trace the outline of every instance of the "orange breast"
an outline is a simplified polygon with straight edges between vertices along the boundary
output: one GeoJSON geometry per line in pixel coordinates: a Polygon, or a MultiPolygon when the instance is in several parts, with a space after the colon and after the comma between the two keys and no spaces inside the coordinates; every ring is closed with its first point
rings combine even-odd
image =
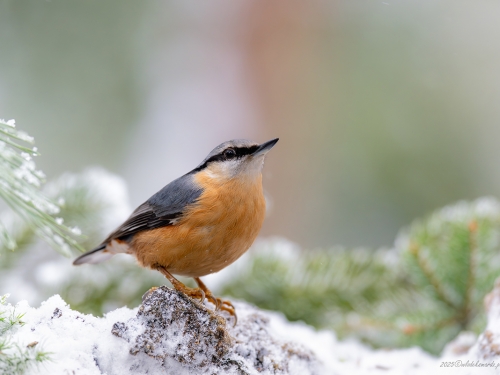
{"type": "Polygon", "coordinates": [[[154,268],[155,264],[163,266],[172,273],[192,277],[200,277],[220,270],[232,263],[242,255],[251,245],[259,233],[265,214],[265,202],[262,190],[262,179],[261,175],[249,181],[234,179],[223,181],[218,181],[210,176],[208,172],[200,172],[196,177],[196,181],[204,190],[197,203],[188,208],[178,224],[139,233],[135,235],[131,243],[134,253],[139,261],[143,266],[154,268]]]}

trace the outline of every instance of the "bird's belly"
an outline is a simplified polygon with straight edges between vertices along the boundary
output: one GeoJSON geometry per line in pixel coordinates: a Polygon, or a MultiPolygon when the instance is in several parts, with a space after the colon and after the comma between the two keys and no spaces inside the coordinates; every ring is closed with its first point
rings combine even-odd
{"type": "Polygon", "coordinates": [[[254,235],[249,233],[229,240],[227,233],[219,228],[209,226],[192,229],[187,239],[173,248],[164,248],[162,260],[166,260],[167,268],[170,272],[175,274],[193,277],[199,277],[219,271],[235,261],[249,248],[257,235],[258,229],[254,235]]]}
{"type": "Polygon", "coordinates": [[[251,245],[257,236],[263,222],[265,211],[265,204],[261,189],[238,201],[232,193],[218,195],[214,201],[210,196],[202,196],[199,203],[188,210],[178,224],[137,233],[132,242],[132,247],[137,258],[143,266],[153,268],[157,265],[161,265],[174,274],[192,277],[199,277],[219,271],[239,258],[251,245]]]}

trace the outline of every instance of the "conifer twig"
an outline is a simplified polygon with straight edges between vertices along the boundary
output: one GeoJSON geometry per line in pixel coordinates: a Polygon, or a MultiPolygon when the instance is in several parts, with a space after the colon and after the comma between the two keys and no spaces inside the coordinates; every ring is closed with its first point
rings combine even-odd
{"type": "Polygon", "coordinates": [[[437,330],[445,327],[450,326],[456,323],[456,319],[455,315],[450,317],[439,321],[435,323],[429,324],[422,324],[418,325],[410,324],[406,325],[402,330],[404,334],[408,335],[412,335],[423,332],[433,330],[437,330]]]}
{"type": "Polygon", "coordinates": [[[410,252],[414,257],[416,261],[424,275],[433,287],[435,290],[440,300],[453,309],[457,308],[453,302],[448,298],[439,280],[435,276],[428,264],[420,255],[420,248],[417,244],[413,242],[410,246],[410,252]]]}
{"type": "MultiPolygon", "coordinates": [[[[31,145],[34,141],[33,137],[15,128],[15,120],[7,121],[0,119],[0,198],[4,200],[10,208],[32,228],[36,234],[47,242],[55,249],[65,255],[70,256],[70,247],[84,250],[73,237],[77,235],[74,230],[63,225],[62,218],[54,217],[60,212],[60,206],[49,199],[39,190],[45,181],[45,175],[37,169],[32,157],[39,155],[37,147],[25,146],[15,140],[31,145]]],[[[16,243],[5,226],[0,223],[0,238],[5,239],[4,243],[0,243],[0,249],[5,248],[13,251],[16,247],[16,243]]]]}
{"type": "Polygon", "coordinates": [[[463,329],[465,328],[469,320],[470,308],[469,306],[471,301],[473,291],[473,287],[475,279],[476,260],[477,246],[476,239],[478,226],[477,221],[473,220],[468,226],[469,234],[469,263],[467,279],[466,290],[460,318],[460,323],[463,329]]]}

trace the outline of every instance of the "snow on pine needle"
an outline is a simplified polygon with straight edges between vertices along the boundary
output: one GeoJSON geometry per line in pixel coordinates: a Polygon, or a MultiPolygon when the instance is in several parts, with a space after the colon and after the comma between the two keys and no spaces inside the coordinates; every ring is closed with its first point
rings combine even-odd
{"type": "MultiPolygon", "coordinates": [[[[57,215],[60,211],[60,206],[44,195],[40,189],[45,181],[45,176],[43,172],[37,169],[33,158],[39,154],[37,148],[33,147],[34,139],[26,133],[16,128],[14,119],[7,121],[0,119],[0,198],[4,200],[10,208],[30,226],[40,238],[44,240],[55,249],[64,255],[69,256],[71,247],[82,250],[74,237],[77,232],[73,229],[66,227],[57,215]]],[[[6,228],[6,223],[0,222],[0,250],[14,250],[18,247],[16,241],[6,228]]]]}

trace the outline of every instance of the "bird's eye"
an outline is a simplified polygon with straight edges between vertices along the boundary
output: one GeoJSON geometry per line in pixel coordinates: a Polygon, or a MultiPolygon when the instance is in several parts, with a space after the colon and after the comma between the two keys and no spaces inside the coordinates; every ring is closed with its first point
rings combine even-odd
{"type": "Polygon", "coordinates": [[[236,157],[236,153],[234,149],[228,149],[224,151],[224,157],[227,159],[231,159],[235,157],[236,157]]]}

